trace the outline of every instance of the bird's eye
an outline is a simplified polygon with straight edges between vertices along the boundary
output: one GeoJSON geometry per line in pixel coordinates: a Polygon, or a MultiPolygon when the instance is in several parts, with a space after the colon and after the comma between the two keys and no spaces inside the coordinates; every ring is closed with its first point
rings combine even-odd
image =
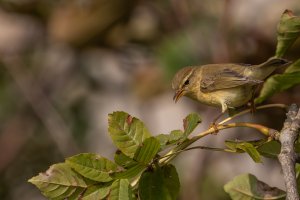
{"type": "Polygon", "coordinates": [[[186,80],[184,83],[184,85],[188,85],[189,84],[189,80],[186,80]]]}

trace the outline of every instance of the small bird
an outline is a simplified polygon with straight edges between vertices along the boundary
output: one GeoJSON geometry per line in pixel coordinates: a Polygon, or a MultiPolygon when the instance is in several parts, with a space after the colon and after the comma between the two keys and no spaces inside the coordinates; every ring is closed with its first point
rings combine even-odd
{"type": "Polygon", "coordinates": [[[235,64],[210,64],[199,66],[191,66],[180,69],[175,75],[172,81],[172,88],[176,91],[173,99],[176,103],[183,95],[210,106],[221,107],[223,114],[229,109],[241,106],[246,104],[254,97],[255,88],[267,78],[276,68],[287,65],[291,63],[284,59],[278,58],[272,58],[261,64],[257,65],[235,64]]]}

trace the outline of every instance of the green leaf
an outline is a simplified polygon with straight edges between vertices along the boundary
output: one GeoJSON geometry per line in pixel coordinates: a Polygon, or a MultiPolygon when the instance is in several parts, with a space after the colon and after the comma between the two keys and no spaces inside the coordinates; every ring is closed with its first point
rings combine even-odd
{"type": "Polygon", "coordinates": [[[113,112],[111,115],[110,113],[108,118],[109,126],[108,130],[112,139],[114,143],[123,153],[131,158],[133,158],[135,153],[138,148],[147,137],[148,139],[151,135],[147,128],[144,125],[139,119],[135,118],[124,112],[113,112]]]}
{"type": "Polygon", "coordinates": [[[160,134],[155,137],[159,142],[162,150],[166,148],[170,145],[183,141],[186,137],[183,131],[179,130],[174,130],[169,134],[160,134]]]}
{"type": "Polygon", "coordinates": [[[260,140],[258,141],[251,141],[247,142],[241,141],[225,141],[225,145],[232,150],[238,153],[245,152],[256,162],[259,163],[261,162],[261,158],[260,154],[257,150],[255,146],[258,146],[264,141],[260,140]]]}
{"type": "Polygon", "coordinates": [[[299,140],[300,138],[298,138],[295,143],[294,146],[295,151],[296,153],[300,153],[300,141],[299,140]]]}
{"type": "MultiPolygon", "coordinates": [[[[255,103],[260,103],[262,102],[276,93],[280,92],[300,83],[300,59],[299,59],[287,68],[284,74],[279,74],[272,76],[266,80],[260,93],[259,97],[255,99],[255,103]]],[[[277,31],[277,41],[278,39],[276,50],[276,57],[283,57],[286,53],[288,49],[295,41],[300,35],[300,17],[295,15],[289,10],[285,10],[281,17],[280,23],[278,24],[277,31]]]]}
{"type": "Polygon", "coordinates": [[[258,147],[266,143],[267,140],[265,139],[260,139],[260,140],[244,141],[235,140],[235,141],[230,140],[226,140],[225,143],[225,144],[229,149],[233,150],[237,150],[238,147],[239,149],[239,145],[243,143],[249,143],[256,147],[258,147]]]}
{"type": "Polygon", "coordinates": [[[281,146],[279,142],[274,140],[268,142],[264,144],[263,144],[257,148],[258,152],[262,155],[266,157],[273,158],[277,158],[277,157],[280,152],[281,146]]]}
{"type": "MultiPolygon", "coordinates": [[[[66,198],[69,200],[78,200],[83,192],[85,191],[85,188],[78,188],[73,194],[66,198]]],[[[59,197],[60,198],[56,198],[60,200],[63,198],[59,197]]],[[[52,198],[51,200],[56,200],[52,198]]]]}
{"type": "Polygon", "coordinates": [[[126,166],[126,168],[122,171],[117,172],[112,174],[111,176],[118,179],[127,179],[135,177],[146,169],[148,164],[150,163],[160,149],[160,145],[159,141],[155,138],[154,137],[150,137],[150,138],[145,139],[141,147],[138,148],[134,157],[134,161],[125,155],[120,154],[119,153],[117,157],[114,158],[118,160],[117,162],[121,164],[126,166]]]}
{"type": "MultiPolygon", "coordinates": [[[[77,199],[78,199],[78,198],[83,191],[84,193],[84,188],[79,188],[77,189],[73,188],[69,188],[68,191],[65,192],[63,196],[69,196],[66,198],[74,200],[77,199]]],[[[51,198],[51,200],[61,200],[64,198],[60,196],[60,195],[54,198],[51,198]]]]}
{"type": "Polygon", "coordinates": [[[169,135],[164,134],[160,134],[154,137],[160,142],[161,147],[165,146],[165,144],[166,146],[169,140],[169,135]]]}
{"type": "Polygon", "coordinates": [[[134,199],[134,195],[132,191],[131,187],[128,180],[126,179],[117,179],[119,180],[115,180],[111,186],[111,190],[109,195],[108,198],[110,200],[130,200],[134,199]]]}
{"type": "Polygon", "coordinates": [[[297,180],[296,178],[297,184],[297,189],[299,194],[300,190],[300,164],[298,163],[297,162],[295,167],[296,175],[297,180]]]}
{"type": "Polygon", "coordinates": [[[176,169],[173,165],[167,165],[160,168],[156,168],[153,170],[149,170],[144,172],[140,178],[138,190],[139,190],[139,196],[141,200],[176,200],[179,193],[180,185],[178,175],[176,169]]]}
{"type": "Polygon", "coordinates": [[[108,183],[107,183],[95,185],[89,187],[85,192],[82,198],[82,200],[98,200],[103,199],[109,194],[112,183],[112,182],[108,183]]]}
{"type": "Polygon", "coordinates": [[[192,131],[196,128],[199,123],[201,123],[201,119],[199,115],[196,113],[190,113],[183,121],[183,123],[184,131],[178,130],[174,130],[169,134],[160,134],[155,137],[160,143],[161,149],[165,149],[168,145],[172,145],[172,144],[180,142],[187,138],[188,135],[192,133],[192,131]]]}
{"type": "Polygon", "coordinates": [[[66,159],[66,163],[71,167],[77,172],[83,176],[92,180],[102,182],[108,182],[112,180],[112,179],[109,175],[109,173],[116,170],[118,166],[116,164],[109,160],[96,154],[88,153],[83,153],[71,157],[66,159]]]}
{"type": "Polygon", "coordinates": [[[229,140],[225,141],[226,148],[227,147],[232,150],[236,152],[239,152],[237,151],[241,152],[243,151],[239,151],[237,148],[237,144],[240,143],[236,141],[232,141],[229,140]]]}
{"type": "Polygon", "coordinates": [[[173,130],[169,135],[168,144],[173,144],[181,141],[186,138],[186,135],[180,130],[173,130]]]}
{"type": "Polygon", "coordinates": [[[121,166],[126,169],[131,168],[131,167],[136,165],[138,163],[131,158],[122,153],[120,150],[117,150],[115,154],[114,159],[117,165],[121,166]]]}
{"type": "Polygon", "coordinates": [[[50,166],[50,168],[45,172],[47,173],[41,173],[37,176],[34,177],[29,180],[29,182],[35,185],[43,194],[45,196],[52,199],[54,198],[58,198],[58,197],[62,199],[70,197],[73,194],[87,187],[87,185],[82,176],[74,172],[68,165],[64,163],[59,163],[61,164],[57,164],[50,166]]]}
{"type": "Polygon", "coordinates": [[[285,73],[289,73],[298,72],[300,71],[300,59],[298,59],[298,60],[291,64],[285,71],[285,73]]]}
{"type": "Polygon", "coordinates": [[[129,179],[134,177],[138,175],[142,172],[148,167],[146,166],[145,165],[140,163],[136,163],[136,164],[127,169],[125,169],[122,171],[112,173],[111,176],[112,177],[115,179],[129,179]]]}
{"type": "Polygon", "coordinates": [[[276,57],[283,57],[286,53],[289,48],[295,41],[299,36],[300,34],[300,19],[299,17],[294,15],[292,11],[288,10],[285,10],[281,17],[281,19],[277,27],[277,41],[276,54],[275,52],[276,57]]]}
{"type": "Polygon", "coordinates": [[[261,159],[261,157],[259,153],[255,147],[250,143],[243,143],[239,145],[238,148],[242,149],[244,151],[252,158],[254,162],[258,163],[262,162],[261,159]]]}
{"type": "Polygon", "coordinates": [[[155,156],[158,152],[160,148],[160,144],[158,140],[156,138],[152,137],[145,139],[141,147],[139,148],[138,149],[135,154],[134,159],[135,160],[140,163],[147,165],[155,156]]]}
{"type": "Polygon", "coordinates": [[[296,71],[296,72],[281,74],[277,74],[272,76],[268,79],[266,81],[264,84],[262,89],[258,98],[255,99],[255,103],[260,103],[262,102],[273,95],[274,94],[285,90],[291,87],[300,83],[300,71],[296,71]]]}
{"type": "Polygon", "coordinates": [[[231,181],[227,183],[224,187],[225,192],[227,192],[233,200],[259,200],[257,199],[264,200],[270,200],[270,199],[274,200],[277,199],[284,200],[286,195],[285,192],[277,188],[271,187],[264,183],[258,180],[257,179],[254,175],[250,174],[244,174],[236,177],[231,181]]]}
{"type": "Polygon", "coordinates": [[[200,122],[201,124],[201,117],[196,113],[192,113],[190,114],[183,120],[184,132],[184,133],[186,137],[190,134],[191,134],[193,130],[197,127],[200,122]]]}

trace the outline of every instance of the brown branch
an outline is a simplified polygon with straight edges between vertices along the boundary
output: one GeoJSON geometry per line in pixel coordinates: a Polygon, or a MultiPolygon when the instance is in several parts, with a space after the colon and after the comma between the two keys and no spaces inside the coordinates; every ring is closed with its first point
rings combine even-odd
{"type": "MultiPolygon", "coordinates": [[[[168,163],[173,159],[175,158],[177,154],[175,152],[183,150],[195,142],[204,137],[211,134],[214,134],[216,130],[214,129],[216,128],[212,127],[208,129],[191,138],[186,140],[182,143],[171,150],[161,159],[160,160],[159,164],[164,164],[168,163]]],[[[217,127],[216,127],[218,131],[225,129],[240,127],[246,127],[255,129],[262,133],[264,135],[270,137],[272,137],[276,136],[278,131],[269,128],[262,125],[252,123],[242,122],[238,122],[236,123],[225,124],[217,125],[217,127]]]]}
{"type": "Polygon", "coordinates": [[[295,166],[296,154],[294,150],[294,143],[298,136],[300,127],[300,110],[297,105],[293,104],[292,104],[289,109],[285,122],[280,134],[279,140],[281,143],[281,151],[278,157],[280,163],[283,171],[283,175],[284,177],[287,195],[287,200],[299,200],[299,195],[297,189],[296,175],[295,170],[295,166]]]}

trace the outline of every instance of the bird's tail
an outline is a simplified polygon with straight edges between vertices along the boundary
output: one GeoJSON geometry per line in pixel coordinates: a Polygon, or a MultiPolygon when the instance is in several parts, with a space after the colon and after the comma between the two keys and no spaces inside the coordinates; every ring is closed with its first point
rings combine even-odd
{"type": "Polygon", "coordinates": [[[270,59],[263,63],[258,65],[255,65],[251,66],[251,76],[253,79],[262,80],[268,77],[271,73],[275,71],[276,68],[286,66],[290,64],[291,62],[285,59],[279,58],[270,58],[270,59]]]}

